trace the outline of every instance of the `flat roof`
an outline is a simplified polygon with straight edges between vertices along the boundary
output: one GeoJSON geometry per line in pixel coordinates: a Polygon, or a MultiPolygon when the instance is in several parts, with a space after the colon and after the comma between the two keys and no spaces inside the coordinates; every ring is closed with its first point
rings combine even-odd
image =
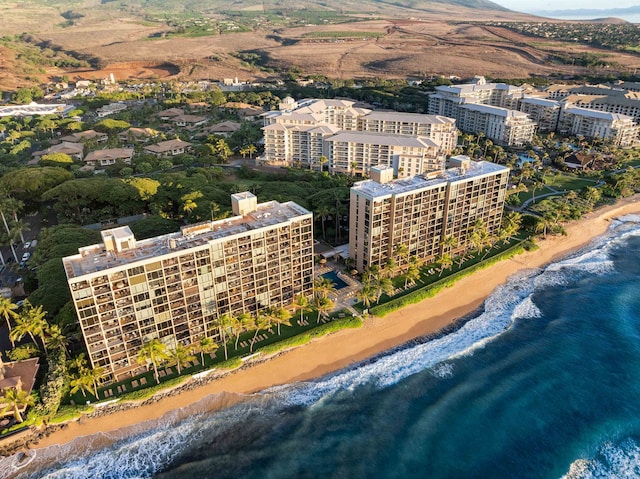
{"type": "Polygon", "coordinates": [[[548,107],[556,107],[560,108],[562,104],[561,102],[554,100],[547,99],[536,97],[524,97],[521,101],[524,103],[526,103],[543,106],[548,107]]]}
{"type": "Polygon", "coordinates": [[[632,121],[633,117],[625,115],[584,108],[576,107],[568,107],[565,109],[565,113],[568,113],[581,116],[602,119],[612,121],[622,121],[620,120],[632,121]]]}
{"type": "Polygon", "coordinates": [[[205,245],[210,242],[243,234],[251,231],[286,223],[291,220],[312,214],[307,210],[293,202],[280,203],[276,201],[257,204],[257,210],[242,216],[237,216],[212,222],[208,221],[183,227],[181,231],[148,239],[137,241],[135,247],[121,252],[112,251],[107,253],[103,243],[92,245],[79,249],[79,254],[62,258],[65,270],[69,279],[75,278],[113,268],[118,268],[144,260],[165,255],[172,255],[178,252],[205,245]]]}
{"type": "Polygon", "coordinates": [[[374,199],[382,199],[386,197],[394,196],[445,185],[448,183],[455,182],[508,170],[508,167],[485,161],[476,162],[471,160],[470,166],[466,171],[459,168],[450,168],[443,171],[435,178],[428,178],[421,175],[408,178],[395,180],[391,182],[382,184],[376,182],[372,180],[366,180],[355,183],[352,189],[358,194],[374,199]]]}
{"type": "Polygon", "coordinates": [[[421,136],[401,135],[382,133],[364,131],[346,130],[327,138],[327,141],[338,142],[346,142],[368,144],[373,144],[395,146],[417,147],[421,148],[430,147],[439,147],[438,143],[426,137],[421,136]]]}
{"type": "Polygon", "coordinates": [[[412,113],[380,111],[373,111],[361,118],[364,120],[381,120],[398,121],[429,124],[453,124],[457,120],[439,115],[432,115],[412,113]]]}
{"type": "Polygon", "coordinates": [[[515,118],[516,117],[529,117],[529,115],[525,113],[520,111],[507,109],[505,108],[488,105],[473,103],[466,103],[468,104],[461,105],[460,108],[471,110],[503,117],[507,118],[511,117],[515,118]]]}

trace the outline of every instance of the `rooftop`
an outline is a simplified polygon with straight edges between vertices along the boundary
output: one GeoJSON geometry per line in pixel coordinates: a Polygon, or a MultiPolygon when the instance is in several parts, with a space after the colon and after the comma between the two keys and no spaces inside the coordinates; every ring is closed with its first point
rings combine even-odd
{"type": "Polygon", "coordinates": [[[406,135],[400,135],[362,131],[354,131],[350,130],[341,132],[326,139],[327,141],[340,142],[348,142],[365,144],[386,145],[392,146],[415,147],[422,148],[439,146],[436,142],[426,137],[406,135]]]}
{"type": "Polygon", "coordinates": [[[472,103],[468,103],[460,106],[461,108],[469,110],[476,111],[497,116],[508,118],[528,118],[528,114],[516,110],[512,110],[500,107],[493,106],[481,104],[472,103]]]}
{"type": "Polygon", "coordinates": [[[567,113],[587,117],[601,119],[611,121],[632,121],[633,117],[625,115],[584,108],[574,107],[567,107],[565,110],[565,114],[567,113]]]}
{"type": "MultiPolygon", "coordinates": [[[[173,233],[135,242],[135,246],[120,252],[106,250],[104,243],[89,246],[79,249],[79,254],[63,258],[65,270],[69,279],[113,268],[117,268],[143,260],[161,256],[205,245],[210,242],[224,238],[228,238],[262,228],[274,226],[307,215],[312,215],[309,211],[293,202],[280,203],[276,201],[257,204],[257,210],[242,216],[237,216],[212,222],[208,221],[183,227],[180,232],[173,233]]],[[[120,235],[120,231],[115,231],[116,235],[120,235]]]]}
{"type": "Polygon", "coordinates": [[[429,115],[413,113],[378,111],[372,111],[363,117],[363,120],[383,120],[430,124],[450,124],[455,123],[455,119],[437,115],[429,115]]]}
{"type": "Polygon", "coordinates": [[[446,183],[453,182],[495,173],[503,171],[508,171],[508,167],[485,161],[476,162],[471,160],[469,169],[463,170],[459,168],[450,168],[442,172],[435,178],[428,178],[424,176],[416,176],[409,178],[395,180],[391,182],[383,184],[378,183],[372,180],[367,180],[355,183],[352,189],[358,193],[373,199],[381,199],[392,196],[404,194],[419,190],[423,190],[445,185],[446,183]]]}

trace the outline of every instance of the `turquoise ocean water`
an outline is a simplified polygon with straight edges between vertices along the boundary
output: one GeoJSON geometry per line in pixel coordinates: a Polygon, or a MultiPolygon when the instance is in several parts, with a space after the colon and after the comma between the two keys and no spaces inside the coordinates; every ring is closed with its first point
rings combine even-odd
{"type": "Polygon", "coordinates": [[[221,398],[208,398],[184,411],[128,432],[121,438],[100,435],[79,440],[74,444],[39,451],[33,461],[21,469],[15,468],[15,458],[0,459],[0,477],[39,478],[263,478],[267,479],[298,478],[640,478],[640,217],[630,216],[614,222],[608,234],[576,254],[541,270],[524,272],[496,290],[477,314],[465,319],[455,331],[431,341],[417,341],[352,368],[312,382],[289,385],[258,393],[240,405],[212,413],[206,409],[221,398]]]}

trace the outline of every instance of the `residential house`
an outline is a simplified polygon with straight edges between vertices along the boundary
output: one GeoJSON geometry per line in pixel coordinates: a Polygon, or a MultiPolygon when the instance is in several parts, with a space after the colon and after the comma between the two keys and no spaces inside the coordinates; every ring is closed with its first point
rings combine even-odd
{"type": "Polygon", "coordinates": [[[95,131],[91,129],[85,131],[72,133],[72,134],[63,137],[59,140],[65,142],[77,143],[89,141],[94,141],[99,144],[107,141],[109,136],[105,133],[95,131]]]}
{"type": "Polygon", "coordinates": [[[144,152],[160,157],[170,157],[186,153],[190,150],[192,144],[179,139],[175,139],[171,140],[163,141],[156,144],[150,145],[144,147],[144,152]]]}
{"type": "Polygon", "coordinates": [[[82,144],[63,141],[64,142],[51,146],[45,150],[39,151],[35,151],[32,155],[33,158],[39,161],[42,156],[57,153],[63,153],[69,155],[73,159],[79,161],[83,159],[84,146],[82,144]]]}
{"type": "Polygon", "coordinates": [[[98,168],[109,166],[121,161],[130,165],[134,152],[134,148],[116,148],[111,149],[96,150],[87,154],[84,160],[86,165],[98,168]]]}
{"type": "Polygon", "coordinates": [[[121,142],[126,143],[137,143],[146,142],[160,133],[150,128],[140,128],[132,127],[128,129],[119,133],[118,138],[121,142]]]}

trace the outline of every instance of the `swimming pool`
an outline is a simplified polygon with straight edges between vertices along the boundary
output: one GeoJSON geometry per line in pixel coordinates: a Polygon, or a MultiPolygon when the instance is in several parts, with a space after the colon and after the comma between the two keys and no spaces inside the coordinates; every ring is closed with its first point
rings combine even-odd
{"type": "Polygon", "coordinates": [[[349,286],[344,280],[339,277],[336,271],[331,271],[329,272],[321,275],[321,277],[328,279],[333,283],[336,290],[339,290],[349,286]]]}

